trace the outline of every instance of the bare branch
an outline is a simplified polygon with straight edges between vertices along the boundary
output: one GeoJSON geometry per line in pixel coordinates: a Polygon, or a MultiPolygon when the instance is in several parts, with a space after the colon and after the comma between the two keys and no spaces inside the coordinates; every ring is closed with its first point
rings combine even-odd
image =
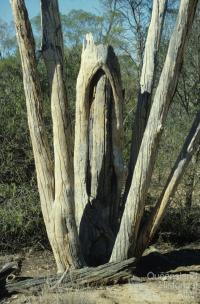
{"type": "Polygon", "coordinates": [[[174,166],[170,174],[166,184],[158,201],[156,205],[150,215],[146,224],[140,231],[137,243],[137,255],[141,255],[144,249],[146,248],[158,229],[161,222],[171,201],[179,183],[192,157],[198,148],[200,144],[200,112],[198,112],[188,135],[183,146],[174,166]]]}
{"type": "Polygon", "coordinates": [[[80,248],[77,230],[75,221],[74,198],[74,187],[73,156],[73,144],[67,99],[67,95],[64,78],[64,54],[63,49],[64,49],[61,25],[58,4],[58,0],[41,0],[42,16],[43,42],[42,51],[49,76],[51,92],[51,109],[53,125],[53,135],[55,171],[55,196],[54,211],[52,214],[52,229],[55,234],[56,245],[57,247],[54,253],[58,265],[59,271],[63,271],[69,267],[78,268],[82,266],[84,262],[80,252],[80,248]]]}
{"type": "Polygon", "coordinates": [[[34,155],[38,186],[45,223],[48,225],[50,221],[50,209],[54,200],[54,185],[53,166],[50,155],[50,151],[42,115],[42,94],[36,67],[35,44],[31,27],[24,1],[25,0],[11,0],[11,4],[13,12],[16,30],[22,65],[24,88],[25,93],[29,128],[30,132],[34,155]]]}
{"type": "Polygon", "coordinates": [[[193,21],[197,3],[197,0],[182,0],[180,5],[179,12],[175,29],[171,37],[167,55],[156,92],[147,125],[141,145],[134,172],[124,212],[122,219],[120,228],[111,257],[111,261],[114,261],[124,259],[128,256],[134,255],[138,230],[144,209],[144,204],[150,183],[159,143],[163,127],[164,122],[166,118],[169,106],[175,91],[182,61],[184,48],[188,33],[193,21]]]}
{"type": "Polygon", "coordinates": [[[145,47],[143,64],[141,76],[140,81],[140,88],[138,98],[135,120],[133,127],[132,134],[131,149],[127,181],[123,200],[123,204],[125,204],[132,180],[133,174],[139,151],[149,114],[151,103],[151,96],[153,88],[157,55],[160,42],[166,6],[167,0],[158,1],[160,0],[154,0],[151,20],[147,36],[145,47]]]}

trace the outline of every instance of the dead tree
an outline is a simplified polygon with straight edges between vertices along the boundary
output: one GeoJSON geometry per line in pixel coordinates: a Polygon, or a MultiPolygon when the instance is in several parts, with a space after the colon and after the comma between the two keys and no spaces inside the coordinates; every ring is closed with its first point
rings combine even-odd
{"type": "Polygon", "coordinates": [[[194,17],[198,0],[181,0],[175,28],[170,41],[168,50],[158,85],[153,96],[152,92],[154,81],[156,59],[163,24],[166,1],[154,0],[151,20],[146,42],[137,108],[137,115],[133,130],[132,146],[130,156],[129,176],[124,197],[120,198],[124,179],[122,152],[123,144],[122,118],[123,97],[119,64],[111,46],[96,46],[91,35],[87,35],[83,46],[80,71],[77,79],[76,96],[76,113],[74,154],[66,86],[67,80],[64,76],[64,49],[60,18],[57,0],[41,0],[43,37],[42,42],[42,54],[47,70],[49,79],[53,133],[54,159],[52,159],[42,114],[42,95],[37,68],[34,39],[24,0],[11,0],[22,64],[23,78],[28,120],[35,162],[41,205],[48,236],[56,260],[58,271],[61,272],[69,268],[82,268],[85,264],[96,265],[111,261],[121,261],[130,257],[141,255],[159,224],[169,202],[189,162],[199,143],[199,127],[200,119],[198,114],[190,134],[183,149],[184,161],[179,157],[161,197],[146,226],[141,227],[141,221],[161,136],[168,110],[174,94],[180,72],[185,45],[194,17]]]}
{"type": "MultiPolygon", "coordinates": [[[[40,291],[44,286],[48,287],[50,291],[54,291],[60,287],[78,289],[90,286],[100,286],[126,282],[129,280],[135,281],[132,274],[136,267],[136,261],[134,257],[125,261],[109,263],[95,267],[87,267],[80,269],[74,269],[64,273],[45,277],[32,278],[28,278],[16,281],[12,281],[8,280],[2,278],[3,283],[0,287],[1,287],[1,292],[7,295],[14,293],[22,292],[30,290],[31,291],[40,291]]],[[[141,280],[135,278],[137,282],[141,280]]],[[[1,271],[0,274],[1,277],[1,271]]]]}
{"type": "Polygon", "coordinates": [[[77,225],[84,254],[88,264],[99,263],[94,261],[95,255],[97,260],[100,253],[100,260],[103,256],[104,261],[108,260],[115,240],[115,234],[117,227],[123,175],[122,144],[122,100],[123,102],[122,87],[119,66],[117,59],[113,51],[112,47],[107,47],[102,45],[96,46],[91,35],[87,35],[86,40],[86,45],[83,46],[80,71],[78,76],[77,83],[76,115],[75,134],[74,166],[75,182],[75,201],[78,202],[75,209],[77,225]]]}

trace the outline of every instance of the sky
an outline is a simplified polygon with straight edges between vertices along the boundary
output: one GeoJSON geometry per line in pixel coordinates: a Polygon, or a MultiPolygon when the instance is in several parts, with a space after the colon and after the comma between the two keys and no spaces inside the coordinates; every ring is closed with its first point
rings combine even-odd
{"type": "MultiPolygon", "coordinates": [[[[70,10],[75,9],[81,9],[94,13],[98,14],[101,10],[100,5],[100,0],[58,0],[59,4],[60,10],[63,14],[67,14],[70,10]]],[[[10,5],[9,0],[0,0],[0,19],[2,19],[5,21],[10,22],[12,19],[12,14],[10,5]]],[[[29,13],[30,18],[39,14],[40,10],[40,0],[25,0],[26,5],[29,13]]]]}

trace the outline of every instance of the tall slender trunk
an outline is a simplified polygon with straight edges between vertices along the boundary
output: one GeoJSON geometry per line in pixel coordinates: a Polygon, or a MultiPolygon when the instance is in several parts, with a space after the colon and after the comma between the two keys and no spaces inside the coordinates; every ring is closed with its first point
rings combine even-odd
{"type": "Polygon", "coordinates": [[[35,44],[30,23],[28,18],[28,14],[23,0],[11,0],[11,3],[14,17],[18,42],[22,65],[24,89],[26,100],[28,123],[34,155],[38,186],[43,216],[50,242],[52,238],[48,228],[50,227],[51,215],[51,210],[54,199],[54,186],[53,163],[51,159],[49,145],[42,115],[42,101],[43,97],[39,81],[38,73],[36,67],[35,44]]]}
{"type": "Polygon", "coordinates": [[[135,249],[139,226],[144,210],[144,205],[147,193],[150,183],[159,143],[160,138],[170,103],[174,94],[182,62],[184,48],[189,29],[190,29],[193,21],[197,3],[197,0],[182,0],[180,6],[175,29],[171,38],[165,62],[155,94],[149,117],[142,141],[134,172],[121,223],[119,233],[118,233],[111,257],[111,261],[116,261],[126,259],[127,257],[135,254],[135,249]]]}
{"type": "Polygon", "coordinates": [[[49,78],[51,98],[51,108],[53,127],[54,164],[55,184],[55,197],[52,215],[52,233],[55,233],[56,242],[58,249],[56,259],[61,262],[60,269],[62,272],[67,267],[71,266],[75,268],[80,268],[83,264],[83,259],[81,258],[80,249],[74,211],[74,183],[73,160],[73,144],[67,97],[66,86],[64,74],[64,49],[62,31],[57,0],[41,0],[42,16],[42,28],[43,32],[42,45],[42,54],[46,65],[49,78]]]}
{"type": "Polygon", "coordinates": [[[51,105],[53,125],[54,155],[54,170],[50,155],[50,151],[48,142],[42,117],[42,111],[41,107],[43,99],[36,67],[35,48],[34,40],[31,27],[25,5],[23,0],[11,0],[14,15],[19,46],[22,64],[23,76],[29,126],[34,154],[38,185],[42,209],[48,235],[54,254],[56,260],[58,272],[62,272],[69,267],[76,268],[82,267],[84,263],[80,250],[78,235],[75,220],[74,209],[73,162],[70,126],[67,104],[66,92],[63,73],[63,44],[60,20],[57,0],[42,0],[43,27],[43,42],[42,51],[46,63],[50,81],[51,97],[51,105]]]}
{"type": "Polygon", "coordinates": [[[200,112],[198,112],[190,131],[187,137],[179,155],[173,168],[170,174],[166,184],[157,203],[154,208],[149,217],[145,225],[141,228],[137,242],[136,255],[141,255],[144,250],[152,239],[158,229],[160,224],[162,220],[165,215],[167,208],[171,201],[178,185],[192,157],[196,151],[200,144],[200,112]]]}
{"type": "Polygon", "coordinates": [[[141,75],[140,80],[140,87],[139,89],[137,106],[134,124],[133,125],[131,147],[130,157],[128,170],[128,174],[124,196],[124,202],[126,201],[129,189],[131,184],[133,173],[137,159],[139,151],[143,136],[146,126],[149,114],[151,105],[151,99],[154,82],[155,72],[157,60],[157,56],[161,37],[163,24],[166,10],[167,0],[153,0],[153,6],[151,20],[149,27],[146,41],[145,46],[143,62],[141,75]]]}

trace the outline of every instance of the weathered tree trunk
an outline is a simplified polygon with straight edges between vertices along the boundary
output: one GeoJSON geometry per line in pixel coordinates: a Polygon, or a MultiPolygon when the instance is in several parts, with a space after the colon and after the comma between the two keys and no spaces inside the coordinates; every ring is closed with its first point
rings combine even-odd
{"type": "Polygon", "coordinates": [[[51,210],[54,199],[54,185],[53,164],[51,160],[49,144],[48,144],[46,132],[42,115],[42,94],[36,67],[35,45],[30,23],[28,19],[28,14],[23,0],[11,0],[16,29],[17,37],[21,59],[22,64],[24,88],[26,99],[28,122],[30,133],[34,156],[37,176],[37,180],[41,203],[42,211],[50,243],[52,238],[48,228],[50,227],[51,210]]]}
{"type": "Polygon", "coordinates": [[[90,265],[102,263],[109,259],[114,241],[116,228],[118,224],[118,213],[121,194],[123,175],[122,146],[122,104],[123,102],[121,80],[118,62],[112,48],[101,45],[96,46],[90,33],[86,38],[86,43],[83,47],[80,70],[77,81],[76,117],[75,134],[74,169],[75,173],[75,200],[76,220],[84,253],[85,258],[90,265]]]}
{"type": "Polygon", "coordinates": [[[165,15],[167,0],[153,0],[153,6],[151,20],[149,27],[146,41],[145,45],[144,56],[141,75],[140,80],[140,84],[135,120],[133,125],[131,146],[130,161],[129,160],[128,174],[124,196],[123,202],[125,202],[127,198],[128,193],[131,184],[133,173],[137,159],[144,132],[146,127],[151,105],[151,99],[154,82],[156,64],[157,60],[157,56],[159,47],[163,24],[165,15]]]}
{"type": "Polygon", "coordinates": [[[137,242],[136,255],[140,256],[144,250],[152,239],[158,229],[161,222],[166,212],[167,208],[171,201],[178,185],[192,157],[196,151],[200,144],[200,111],[196,117],[194,121],[191,129],[187,137],[182,149],[170,174],[166,184],[157,203],[154,208],[149,217],[146,224],[141,228],[137,242]]]}
{"type": "Polygon", "coordinates": [[[34,154],[35,164],[39,191],[42,209],[48,235],[54,253],[59,273],[69,267],[78,268],[84,265],[83,259],[80,250],[78,235],[75,222],[74,207],[73,165],[72,144],[65,86],[63,74],[63,44],[60,20],[57,0],[42,0],[43,30],[43,43],[42,50],[50,79],[51,101],[51,105],[53,126],[54,160],[54,170],[50,155],[50,151],[46,133],[42,117],[42,95],[36,67],[35,48],[33,35],[27,12],[23,0],[11,0],[15,21],[18,41],[22,64],[24,87],[26,98],[28,120],[34,154]]]}
{"type": "Polygon", "coordinates": [[[57,287],[71,288],[78,289],[85,287],[92,286],[97,286],[108,285],[126,282],[133,276],[133,271],[136,267],[136,261],[135,257],[130,259],[125,261],[114,263],[109,263],[93,268],[88,268],[90,267],[74,270],[72,270],[68,273],[65,272],[63,275],[56,275],[48,277],[44,277],[29,279],[17,282],[10,284],[4,284],[4,288],[1,292],[7,292],[7,294],[11,294],[14,292],[23,292],[28,289],[36,291],[45,286],[52,288],[54,292],[57,287]]]}
{"type": "Polygon", "coordinates": [[[158,146],[164,123],[168,110],[169,105],[173,97],[181,67],[183,52],[188,32],[192,24],[197,4],[197,0],[181,0],[176,26],[171,38],[165,62],[154,98],[152,106],[138,156],[130,188],[127,199],[125,208],[120,227],[112,253],[111,261],[116,261],[125,259],[129,256],[133,256],[135,253],[135,249],[139,226],[144,209],[144,205],[147,193],[150,183],[157,152],[158,146]]]}
{"type": "Polygon", "coordinates": [[[80,250],[74,212],[74,183],[73,160],[73,143],[71,131],[71,125],[68,106],[64,75],[64,58],[62,30],[57,0],[42,0],[42,27],[43,31],[42,48],[42,54],[44,58],[49,78],[51,98],[51,108],[53,127],[54,164],[55,184],[55,196],[54,203],[52,207],[51,233],[55,235],[56,245],[54,254],[60,271],[64,271],[67,267],[72,266],[76,268],[82,267],[83,263],[80,250]]]}

